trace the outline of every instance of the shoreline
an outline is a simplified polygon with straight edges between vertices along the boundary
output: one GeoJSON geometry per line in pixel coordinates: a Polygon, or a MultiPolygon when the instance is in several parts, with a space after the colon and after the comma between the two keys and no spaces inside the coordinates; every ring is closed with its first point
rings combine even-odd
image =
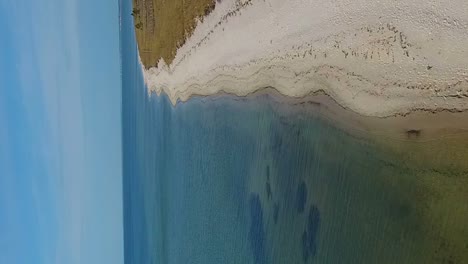
{"type": "Polygon", "coordinates": [[[447,110],[457,112],[468,110],[468,71],[464,55],[468,54],[468,28],[468,20],[463,17],[464,11],[468,11],[468,3],[461,0],[444,6],[443,14],[433,12],[435,7],[421,0],[407,4],[397,3],[384,8],[374,3],[359,1],[342,9],[345,2],[308,4],[301,1],[291,1],[287,5],[275,0],[265,2],[239,1],[229,3],[225,1],[217,4],[214,10],[197,25],[193,34],[178,51],[173,63],[169,66],[161,60],[157,68],[143,69],[146,82],[149,92],[166,93],[174,105],[178,100],[185,101],[195,95],[213,95],[219,92],[245,96],[265,87],[276,87],[277,92],[290,97],[303,97],[323,91],[344,107],[365,116],[382,117],[396,115],[406,115],[412,112],[447,110]]]}
{"type": "MultiPolygon", "coordinates": [[[[370,116],[366,116],[345,107],[341,105],[329,95],[322,91],[312,93],[302,97],[291,97],[283,94],[273,87],[266,87],[241,96],[235,94],[219,91],[211,95],[203,95],[195,94],[191,95],[190,99],[198,99],[202,101],[216,101],[224,98],[229,100],[238,101],[243,101],[254,100],[265,97],[281,111],[287,115],[293,114],[306,115],[311,115],[322,119],[337,128],[350,133],[355,136],[378,137],[393,140],[419,142],[425,142],[453,137],[468,137],[468,111],[451,111],[450,109],[426,110],[416,110],[404,115],[395,115],[382,117],[370,116]]],[[[163,90],[160,95],[153,91],[149,96],[167,96],[170,101],[170,98],[163,90]]],[[[173,107],[188,102],[179,99],[175,104],[171,102],[173,107]]]]}
{"type": "Polygon", "coordinates": [[[454,113],[446,111],[435,112],[417,111],[404,116],[379,117],[371,116],[364,116],[343,107],[326,94],[315,95],[299,98],[288,97],[271,88],[266,88],[245,96],[239,96],[223,92],[208,96],[200,95],[193,95],[189,101],[177,101],[175,105],[170,102],[170,98],[164,92],[158,96],[155,92],[150,93],[149,98],[165,96],[171,107],[175,108],[182,104],[197,102],[204,104],[222,106],[226,104],[247,104],[256,103],[262,104],[266,102],[279,117],[284,120],[300,118],[316,118],[324,122],[325,126],[338,130],[364,145],[370,144],[381,152],[387,154],[391,157],[402,162],[407,166],[424,170],[437,170],[458,171],[468,174],[468,164],[466,160],[468,156],[468,111],[454,113]]]}
{"type": "MultiPolygon", "coordinates": [[[[387,153],[391,157],[396,158],[408,166],[425,170],[455,170],[468,173],[468,164],[466,160],[468,156],[468,111],[454,113],[446,111],[435,112],[419,111],[412,112],[404,116],[377,117],[373,116],[364,116],[340,105],[331,97],[322,93],[300,98],[294,98],[283,95],[273,88],[266,88],[244,96],[239,96],[223,92],[219,92],[213,95],[206,96],[202,95],[193,95],[189,101],[178,101],[174,104],[170,103],[171,107],[175,108],[180,104],[184,104],[199,101],[203,104],[208,103],[212,104],[241,103],[257,102],[262,100],[271,106],[273,111],[282,118],[286,119],[293,118],[316,118],[322,121],[325,125],[338,130],[362,144],[371,144],[383,153],[387,153]]],[[[149,96],[164,96],[170,101],[169,95],[163,93],[158,95],[153,91],[149,96]]]]}

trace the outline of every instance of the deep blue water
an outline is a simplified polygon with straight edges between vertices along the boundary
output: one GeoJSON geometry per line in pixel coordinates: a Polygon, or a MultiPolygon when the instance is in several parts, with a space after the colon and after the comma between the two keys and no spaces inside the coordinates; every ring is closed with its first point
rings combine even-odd
{"type": "MultiPolygon", "coordinates": [[[[313,115],[288,111],[290,107],[266,95],[242,99],[229,96],[197,98],[172,106],[166,96],[147,95],[139,65],[131,15],[131,0],[121,2],[122,21],[121,36],[123,95],[123,159],[125,263],[414,263],[462,263],[466,258],[463,241],[467,228],[454,221],[455,228],[441,227],[440,222],[451,224],[449,219],[456,215],[465,215],[467,208],[462,204],[439,213],[435,198],[438,190],[425,183],[425,179],[434,173],[432,168],[427,170],[409,165],[365,138],[356,138],[313,115]],[[452,237],[452,230],[462,233],[460,237],[452,237]]],[[[466,183],[466,173],[460,177],[466,183]]],[[[445,174],[442,167],[437,173],[445,174]]]]}

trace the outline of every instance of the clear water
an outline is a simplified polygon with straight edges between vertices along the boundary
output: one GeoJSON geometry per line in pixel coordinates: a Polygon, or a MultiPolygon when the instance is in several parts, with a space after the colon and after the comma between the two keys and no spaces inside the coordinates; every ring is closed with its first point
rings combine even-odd
{"type": "MultiPolygon", "coordinates": [[[[221,97],[195,98],[174,107],[165,96],[148,96],[141,75],[131,17],[131,0],[121,2],[122,23],[121,27],[123,96],[124,214],[125,263],[423,263],[468,263],[468,203],[467,172],[462,168],[435,163],[440,157],[430,154],[417,164],[410,162],[396,150],[391,151],[371,140],[353,137],[311,114],[291,114],[287,105],[272,100],[268,95],[252,98],[221,97]]],[[[433,145],[402,146],[406,153],[434,153],[426,150],[433,145]]]]}

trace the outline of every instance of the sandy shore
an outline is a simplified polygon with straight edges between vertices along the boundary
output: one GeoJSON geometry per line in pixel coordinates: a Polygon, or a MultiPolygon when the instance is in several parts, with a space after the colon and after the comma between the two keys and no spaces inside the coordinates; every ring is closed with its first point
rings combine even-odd
{"type": "Polygon", "coordinates": [[[316,92],[323,92],[329,95],[341,105],[362,115],[384,117],[416,111],[463,111],[468,109],[468,16],[468,2],[464,0],[445,1],[394,1],[390,0],[374,1],[358,0],[320,1],[282,0],[248,1],[222,1],[196,28],[194,33],[178,51],[173,63],[168,66],[162,60],[157,67],[145,71],[145,78],[150,91],[167,93],[174,104],[179,100],[185,101],[193,95],[211,95],[221,91],[238,95],[245,95],[267,87],[273,87],[282,94],[292,97],[301,97],[316,92]]]}
{"type": "Polygon", "coordinates": [[[356,112],[350,110],[340,105],[332,98],[328,95],[322,92],[314,93],[301,97],[290,97],[282,94],[272,87],[268,87],[243,96],[239,96],[222,92],[208,96],[192,95],[192,97],[201,97],[203,101],[208,101],[215,102],[226,97],[232,100],[239,101],[256,100],[263,98],[272,103],[273,108],[286,118],[289,116],[311,115],[327,121],[333,126],[341,129],[354,137],[371,138],[382,140],[389,140],[393,142],[399,141],[424,142],[450,138],[468,140],[468,111],[453,112],[449,110],[435,110],[431,112],[420,110],[416,110],[404,115],[396,115],[383,117],[369,116],[364,116],[356,112]]]}

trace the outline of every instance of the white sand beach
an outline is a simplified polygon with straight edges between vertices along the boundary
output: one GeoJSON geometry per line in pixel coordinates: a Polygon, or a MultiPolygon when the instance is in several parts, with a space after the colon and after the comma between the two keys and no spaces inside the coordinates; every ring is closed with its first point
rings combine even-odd
{"type": "Polygon", "coordinates": [[[341,105],[362,115],[382,117],[408,113],[418,109],[435,112],[447,109],[454,112],[468,110],[468,1],[464,0],[382,0],[378,1],[358,0],[300,0],[230,1],[224,0],[216,5],[214,11],[198,23],[194,33],[178,51],[172,65],[167,65],[161,60],[157,68],[145,69],[145,79],[150,92],[166,93],[174,104],[179,100],[185,101],[193,95],[208,95],[224,92],[244,96],[263,88],[273,87],[282,94],[293,97],[301,97],[318,92],[325,92],[341,105]]]}

